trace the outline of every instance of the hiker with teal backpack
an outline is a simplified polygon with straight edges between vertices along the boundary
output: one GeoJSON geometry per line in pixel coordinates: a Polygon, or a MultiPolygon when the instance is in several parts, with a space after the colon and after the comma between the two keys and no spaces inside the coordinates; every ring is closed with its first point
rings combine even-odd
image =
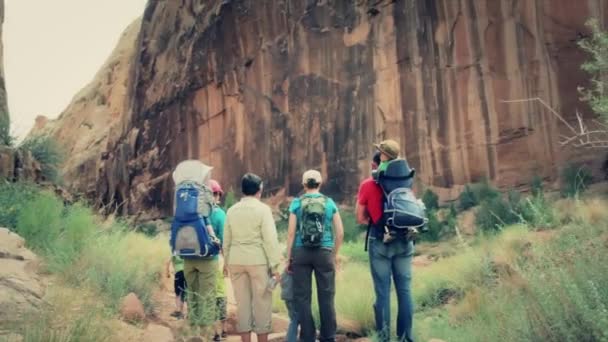
{"type": "Polygon", "coordinates": [[[293,200],[290,207],[287,244],[288,270],[293,276],[294,288],[294,299],[296,307],[296,315],[301,327],[300,337],[302,341],[307,342],[315,341],[316,331],[311,309],[312,291],[312,274],[314,271],[317,287],[317,292],[320,317],[320,341],[335,341],[337,326],[336,315],[334,303],[335,291],[335,276],[338,253],[343,241],[344,234],[342,222],[335,201],[319,192],[323,180],[319,171],[309,170],[303,174],[302,183],[304,187],[305,194],[293,200]]]}
{"type": "Polygon", "coordinates": [[[205,340],[210,340],[213,336],[213,326],[216,316],[216,287],[218,267],[217,255],[219,254],[221,245],[210,222],[210,218],[214,205],[212,192],[208,184],[212,168],[196,160],[189,160],[179,163],[173,173],[173,179],[176,185],[174,204],[174,217],[171,228],[170,243],[173,255],[184,259],[184,273],[188,289],[188,319],[196,335],[200,335],[205,340]]]}

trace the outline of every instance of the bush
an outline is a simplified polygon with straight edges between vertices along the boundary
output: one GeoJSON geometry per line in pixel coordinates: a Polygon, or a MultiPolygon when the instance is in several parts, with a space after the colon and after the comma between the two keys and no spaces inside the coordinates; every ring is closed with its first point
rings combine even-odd
{"type": "Polygon", "coordinates": [[[15,229],[17,225],[17,219],[21,210],[38,194],[39,190],[35,185],[26,183],[13,183],[0,181],[0,227],[5,227],[15,229]]]}
{"type": "Polygon", "coordinates": [[[583,96],[582,99],[590,104],[592,110],[600,116],[606,122],[608,122],[608,84],[606,84],[606,75],[608,72],[608,32],[602,31],[597,19],[588,21],[587,26],[591,28],[592,33],[590,37],[579,41],[579,46],[584,50],[589,53],[590,58],[580,67],[592,75],[591,84],[591,89],[579,89],[583,96]]]}
{"type": "Polygon", "coordinates": [[[58,169],[63,160],[63,154],[55,140],[47,135],[37,135],[29,138],[22,142],[20,149],[31,152],[33,157],[41,164],[42,174],[47,180],[54,182],[59,182],[59,173],[58,169]]]}
{"type": "Polygon", "coordinates": [[[531,194],[534,196],[542,196],[544,193],[544,189],[543,180],[540,176],[536,175],[537,176],[534,176],[531,182],[531,194]]]}
{"type": "Polygon", "coordinates": [[[499,196],[488,200],[483,201],[475,217],[477,226],[482,230],[486,232],[491,232],[496,231],[507,225],[517,223],[519,220],[512,202],[515,199],[505,200],[499,196]]]}
{"type": "MultiPolygon", "coordinates": [[[[505,260],[502,267],[507,271],[495,273],[496,281],[489,287],[465,287],[463,299],[452,304],[450,308],[432,316],[430,312],[423,318],[418,315],[416,329],[419,341],[438,338],[448,341],[585,341],[604,341],[608,336],[608,316],[606,312],[608,305],[608,289],[602,285],[608,283],[608,255],[602,242],[597,239],[606,234],[608,223],[605,212],[595,224],[582,221],[563,228],[563,232],[551,239],[543,242],[532,240],[532,247],[524,240],[520,245],[527,249],[528,258],[505,260]]],[[[506,255],[522,256],[518,249],[502,254],[501,259],[506,255]]]]}
{"type": "Polygon", "coordinates": [[[461,210],[467,210],[479,204],[477,197],[469,185],[465,185],[464,189],[459,196],[459,205],[461,210]]]}
{"type": "Polygon", "coordinates": [[[574,165],[570,165],[563,169],[561,176],[561,193],[563,197],[577,197],[581,193],[585,191],[593,179],[590,171],[584,166],[578,167],[574,165]]]}
{"type": "Polygon", "coordinates": [[[351,210],[344,209],[340,210],[340,216],[341,216],[344,228],[344,242],[352,242],[359,241],[361,237],[365,231],[362,226],[357,223],[356,217],[355,213],[351,210]]]}
{"type": "Polygon", "coordinates": [[[225,196],[224,199],[224,204],[223,209],[226,211],[232,206],[236,203],[236,197],[233,191],[228,191],[225,196]]]}
{"type": "Polygon", "coordinates": [[[164,263],[170,256],[167,239],[153,238],[133,232],[127,227],[118,223],[111,227],[102,231],[98,229],[98,222],[90,209],[80,204],[64,207],[63,201],[52,193],[43,191],[33,196],[31,200],[22,202],[22,207],[17,210],[18,216],[15,231],[25,238],[27,245],[46,259],[48,270],[75,286],[87,286],[97,291],[106,301],[112,309],[117,310],[123,297],[133,291],[141,300],[148,312],[152,310],[152,291],[157,285],[164,263]]]}
{"type": "Polygon", "coordinates": [[[136,232],[142,233],[143,234],[149,237],[154,237],[158,235],[159,231],[157,225],[153,223],[149,222],[145,223],[140,223],[136,228],[136,232]]]}
{"type": "Polygon", "coordinates": [[[439,208],[439,199],[438,195],[428,188],[423,194],[422,199],[423,202],[428,210],[435,210],[439,208]]]}

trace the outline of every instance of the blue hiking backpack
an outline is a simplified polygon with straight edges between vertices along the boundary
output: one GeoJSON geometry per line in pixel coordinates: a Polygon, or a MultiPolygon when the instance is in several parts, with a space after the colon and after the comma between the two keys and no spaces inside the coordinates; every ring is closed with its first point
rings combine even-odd
{"type": "Polygon", "coordinates": [[[410,168],[406,160],[402,159],[391,160],[386,169],[378,174],[377,181],[384,193],[383,214],[383,224],[390,230],[398,232],[414,228],[421,229],[426,225],[428,221],[425,207],[415,196],[411,188],[413,184],[413,178],[415,174],[415,170],[410,168]]]}
{"type": "Polygon", "coordinates": [[[198,161],[185,161],[178,165],[173,175],[174,181],[177,182],[174,201],[174,217],[172,222],[170,243],[173,254],[184,258],[201,258],[212,257],[219,254],[220,248],[218,240],[211,235],[208,230],[208,218],[213,208],[213,196],[211,190],[203,183],[210,171],[209,167],[198,161]]]}

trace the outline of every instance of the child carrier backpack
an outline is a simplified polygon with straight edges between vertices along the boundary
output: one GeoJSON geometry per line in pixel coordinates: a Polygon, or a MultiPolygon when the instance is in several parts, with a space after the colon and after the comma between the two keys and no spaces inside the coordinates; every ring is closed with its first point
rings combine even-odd
{"type": "Polygon", "coordinates": [[[327,198],[324,196],[303,196],[300,198],[301,204],[300,214],[298,220],[301,240],[304,247],[320,247],[325,229],[325,222],[327,198]]]}
{"type": "Polygon", "coordinates": [[[200,218],[195,220],[187,222],[174,220],[171,227],[171,237],[170,241],[173,255],[179,256],[183,258],[201,258],[212,257],[218,255],[220,250],[219,242],[209,234],[207,225],[204,218],[200,218]]]}
{"type": "Polygon", "coordinates": [[[402,159],[396,159],[389,162],[385,171],[379,173],[377,177],[377,181],[384,193],[383,214],[383,222],[385,227],[392,231],[401,232],[406,232],[411,229],[418,229],[424,227],[428,221],[426,214],[424,205],[417,199],[411,189],[415,170],[410,168],[406,160],[402,159]]]}
{"type": "Polygon", "coordinates": [[[207,220],[213,208],[213,195],[206,183],[210,176],[210,172],[212,168],[197,160],[188,160],[178,164],[173,174],[173,179],[176,185],[174,204],[174,216],[171,228],[171,246],[173,254],[186,258],[199,257],[210,257],[219,254],[220,247],[215,238],[211,236],[208,230],[207,220]]]}

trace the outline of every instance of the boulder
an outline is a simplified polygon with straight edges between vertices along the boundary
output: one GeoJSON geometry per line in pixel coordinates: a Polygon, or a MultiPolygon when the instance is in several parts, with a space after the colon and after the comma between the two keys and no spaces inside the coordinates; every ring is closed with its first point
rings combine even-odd
{"type": "Polygon", "coordinates": [[[44,282],[37,272],[38,259],[36,255],[25,247],[25,242],[23,238],[5,228],[0,228],[0,328],[5,324],[18,321],[21,316],[39,308],[43,302],[42,300],[45,290],[44,282]]]}
{"type": "Polygon", "coordinates": [[[123,300],[121,305],[120,314],[123,319],[128,322],[139,322],[145,320],[145,311],[143,305],[135,293],[129,293],[123,300]]]}
{"type": "Polygon", "coordinates": [[[155,324],[149,324],[146,328],[144,332],[142,337],[142,341],[159,342],[170,342],[174,341],[174,338],[170,328],[161,325],[155,324]]]}

